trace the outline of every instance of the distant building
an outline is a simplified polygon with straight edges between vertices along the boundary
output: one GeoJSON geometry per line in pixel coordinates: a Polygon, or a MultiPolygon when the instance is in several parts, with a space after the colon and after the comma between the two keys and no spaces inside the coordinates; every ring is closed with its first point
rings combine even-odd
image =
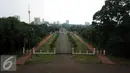
{"type": "Polygon", "coordinates": [[[42,19],[41,23],[45,23],[44,19],[42,19]]]}
{"type": "Polygon", "coordinates": [[[69,20],[66,20],[66,24],[69,24],[69,20]]]}
{"type": "Polygon", "coordinates": [[[32,21],[31,24],[34,25],[34,21],[32,21]]]}
{"type": "Polygon", "coordinates": [[[48,21],[44,21],[44,25],[45,24],[48,26],[50,26],[50,23],[48,21]]]}
{"type": "Polygon", "coordinates": [[[16,15],[12,16],[16,18],[19,20],[20,20],[20,16],[16,15]]]}
{"type": "Polygon", "coordinates": [[[54,24],[56,24],[55,20],[53,23],[54,24]]]}
{"type": "Polygon", "coordinates": [[[60,24],[59,20],[58,22],[57,20],[57,24],[60,24]]]}
{"type": "Polygon", "coordinates": [[[38,25],[41,24],[40,19],[41,18],[35,17],[34,20],[34,24],[38,25]]]}
{"type": "Polygon", "coordinates": [[[85,25],[90,25],[90,23],[89,22],[85,22],[85,25]]]}

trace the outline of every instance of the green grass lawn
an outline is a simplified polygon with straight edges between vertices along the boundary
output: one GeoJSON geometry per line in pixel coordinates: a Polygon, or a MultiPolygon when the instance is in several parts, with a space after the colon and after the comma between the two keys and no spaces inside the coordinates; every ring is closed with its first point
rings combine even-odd
{"type": "Polygon", "coordinates": [[[130,65],[130,59],[122,58],[120,57],[108,56],[109,58],[110,59],[114,62],[118,64],[123,64],[130,65]]]}
{"type": "MultiPolygon", "coordinates": [[[[39,54],[35,54],[25,63],[27,64],[31,64],[40,63],[44,63],[51,62],[53,59],[55,55],[49,55],[39,54]]],[[[55,51],[51,48],[50,47],[50,43],[53,41],[57,34],[53,34],[52,37],[47,40],[48,41],[44,43],[38,51],[35,52],[40,52],[41,49],[43,51],[41,52],[46,52],[48,50],[51,52],[55,51]]]]}
{"type": "MultiPolygon", "coordinates": [[[[108,56],[109,59],[118,64],[125,64],[130,65],[130,59],[121,58],[121,57],[108,56]]],[[[98,48],[98,46],[97,45],[93,43],[94,44],[91,43],[86,39],[79,35],[79,37],[80,37],[86,42],[87,42],[93,46],[93,47],[98,48]]]]}
{"type": "MultiPolygon", "coordinates": [[[[89,63],[92,64],[90,63],[99,64],[100,62],[100,60],[94,55],[74,55],[72,56],[74,60],[75,61],[81,63],[89,63]]],[[[87,49],[90,53],[92,51],[88,50],[88,48],[77,38],[73,35],[71,35],[72,37],[76,42],[77,46],[75,50],[75,52],[81,50],[81,52],[86,52],[87,49]]]]}
{"type": "Polygon", "coordinates": [[[94,55],[74,55],[71,57],[75,60],[74,61],[81,63],[90,63],[99,64],[100,62],[100,60],[94,55]]]}
{"type": "Polygon", "coordinates": [[[43,55],[39,54],[41,55],[34,55],[30,58],[32,59],[30,59],[25,63],[28,64],[34,64],[43,63],[47,63],[52,61],[55,55],[43,55]]]}
{"type": "Polygon", "coordinates": [[[50,45],[52,41],[53,41],[57,34],[53,34],[52,37],[47,40],[47,42],[46,42],[41,46],[40,50],[44,51],[49,50],[51,53],[53,50],[53,48],[50,48],[50,45]]]}
{"type": "Polygon", "coordinates": [[[94,48],[98,48],[97,44],[93,43],[89,41],[87,41],[89,40],[85,38],[80,35],[77,35],[85,42],[91,44],[94,48]]]}
{"type": "Polygon", "coordinates": [[[86,46],[81,42],[79,41],[81,40],[77,39],[74,35],[71,35],[72,37],[75,41],[77,45],[76,49],[75,47],[75,52],[79,51],[80,49],[81,51],[82,52],[86,52],[84,51],[88,50],[86,46]]]}

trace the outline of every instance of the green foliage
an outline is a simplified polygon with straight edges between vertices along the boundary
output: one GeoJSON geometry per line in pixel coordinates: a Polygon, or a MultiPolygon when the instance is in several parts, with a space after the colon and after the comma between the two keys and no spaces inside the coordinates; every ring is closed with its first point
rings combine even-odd
{"type": "Polygon", "coordinates": [[[50,24],[49,27],[49,32],[52,32],[59,31],[60,27],[60,25],[56,24],[50,24]]]}
{"type": "Polygon", "coordinates": [[[55,48],[55,43],[59,35],[59,33],[57,33],[56,37],[53,39],[50,45],[50,48],[53,48],[51,49],[55,48]]]}
{"type": "Polygon", "coordinates": [[[61,27],[67,29],[68,30],[70,28],[71,24],[67,24],[65,23],[61,25],[61,27]]]}
{"type": "Polygon", "coordinates": [[[22,22],[18,20],[17,19],[12,17],[7,17],[9,18],[0,18],[0,43],[1,49],[0,54],[15,54],[13,53],[21,51],[24,46],[26,50],[27,49],[30,49],[35,46],[38,45],[36,44],[42,40],[40,39],[42,39],[51,32],[53,31],[57,31],[56,30],[52,30],[54,29],[57,29],[58,30],[56,27],[58,26],[53,27],[53,26],[47,26],[47,24],[36,25],[32,24],[28,24],[24,22],[22,22]],[[51,29],[49,28],[52,27],[53,29],[51,29]]]}
{"type": "Polygon", "coordinates": [[[73,48],[76,48],[77,46],[77,45],[75,41],[70,34],[71,33],[67,33],[69,40],[70,41],[73,48]]]}
{"type": "Polygon", "coordinates": [[[71,57],[75,60],[74,61],[81,63],[89,63],[87,64],[91,63],[89,64],[94,63],[99,64],[100,62],[100,61],[96,56],[92,55],[74,55],[71,57]]]}
{"type": "Polygon", "coordinates": [[[97,32],[102,35],[99,35],[99,37],[103,39],[102,40],[98,40],[103,43],[102,48],[106,48],[106,49],[108,52],[108,54],[111,54],[115,56],[119,56],[130,57],[129,52],[130,54],[130,49],[128,48],[130,48],[128,44],[130,43],[130,39],[128,38],[130,35],[129,36],[130,31],[130,27],[129,23],[130,21],[130,17],[129,13],[130,15],[129,9],[130,11],[130,1],[128,0],[106,0],[105,3],[105,4],[100,11],[96,12],[94,16],[93,17],[93,25],[94,29],[98,30],[97,32]]]}
{"type": "Polygon", "coordinates": [[[72,29],[69,30],[73,31],[77,31],[82,37],[86,39],[91,43],[96,44],[98,49],[105,49],[108,55],[109,54],[116,56],[118,56],[129,57],[130,59],[130,45],[129,47],[130,41],[130,23],[129,25],[130,21],[130,0],[106,0],[105,3],[105,5],[100,9],[102,10],[97,11],[93,16],[93,20],[92,25],[82,27],[81,25],[76,25],[70,28],[72,29]]]}
{"type": "Polygon", "coordinates": [[[50,62],[54,59],[55,55],[36,55],[38,54],[34,55],[30,58],[32,59],[30,59],[25,63],[28,64],[33,64],[44,63],[42,62],[46,63],[50,62]]]}

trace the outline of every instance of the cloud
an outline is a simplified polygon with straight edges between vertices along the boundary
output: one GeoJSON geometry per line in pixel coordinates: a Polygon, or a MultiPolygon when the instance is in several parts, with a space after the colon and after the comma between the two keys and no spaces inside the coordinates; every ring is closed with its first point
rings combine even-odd
{"type": "Polygon", "coordinates": [[[105,0],[2,0],[0,3],[0,14],[1,18],[3,16],[20,15],[21,19],[22,20],[28,22],[28,4],[30,4],[31,16],[31,21],[33,21],[34,17],[36,17],[45,18],[43,19],[53,22],[51,21],[56,21],[65,22],[65,20],[70,20],[70,23],[84,24],[85,21],[91,22],[92,20],[93,15],[96,11],[100,10],[103,5],[105,0]]]}

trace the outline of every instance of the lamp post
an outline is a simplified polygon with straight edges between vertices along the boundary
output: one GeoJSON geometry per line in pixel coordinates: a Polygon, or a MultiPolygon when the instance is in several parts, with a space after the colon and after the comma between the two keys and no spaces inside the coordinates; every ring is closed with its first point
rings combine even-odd
{"type": "Polygon", "coordinates": [[[30,8],[30,4],[29,3],[28,8],[29,20],[29,25],[30,23],[30,11],[31,13],[30,8]]]}

